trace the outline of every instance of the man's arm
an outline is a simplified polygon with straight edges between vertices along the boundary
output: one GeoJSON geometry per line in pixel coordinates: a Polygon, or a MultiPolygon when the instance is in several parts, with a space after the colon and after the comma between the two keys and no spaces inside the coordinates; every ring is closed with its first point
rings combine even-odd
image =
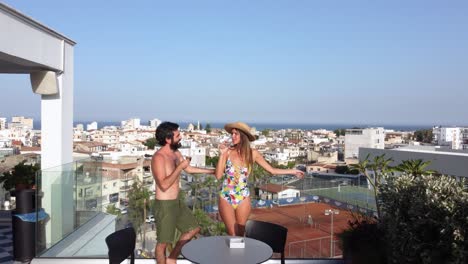
{"type": "Polygon", "coordinates": [[[202,174],[200,173],[209,174],[214,174],[215,172],[215,170],[213,169],[208,169],[200,168],[196,167],[188,166],[184,171],[191,174],[198,174],[196,173],[202,174]]]}
{"type": "Polygon", "coordinates": [[[172,186],[177,179],[183,169],[188,166],[188,161],[184,161],[180,163],[170,175],[167,175],[165,163],[165,159],[163,155],[155,154],[152,159],[152,163],[151,164],[153,176],[157,184],[162,191],[166,191],[170,186],[172,186]]]}

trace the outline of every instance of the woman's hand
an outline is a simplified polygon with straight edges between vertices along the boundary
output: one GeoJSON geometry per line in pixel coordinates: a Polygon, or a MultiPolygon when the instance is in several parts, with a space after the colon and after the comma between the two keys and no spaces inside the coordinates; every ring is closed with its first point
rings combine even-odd
{"type": "Polygon", "coordinates": [[[220,144],[219,145],[219,150],[221,155],[225,154],[229,149],[229,147],[224,143],[220,144]]]}
{"type": "Polygon", "coordinates": [[[298,169],[294,170],[294,174],[297,178],[301,179],[304,178],[304,172],[300,170],[296,170],[298,169]]]}
{"type": "Polygon", "coordinates": [[[180,166],[182,170],[186,169],[190,164],[191,159],[190,161],[190,159],[183,158],[185,157],[181,157],[179,158],[179,162],[178,166],[180,166]]]}

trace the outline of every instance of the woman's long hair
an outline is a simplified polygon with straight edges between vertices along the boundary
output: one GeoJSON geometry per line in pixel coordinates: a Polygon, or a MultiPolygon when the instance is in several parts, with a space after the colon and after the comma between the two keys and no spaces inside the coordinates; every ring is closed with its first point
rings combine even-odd
{"type": "Polygon", "coordinates": [[[253,165],[253,159],[252,150],[250,147],[250,142],[248,137],[243,131],[239,130],[236,130],[239,132],[240,136],[240,143],[235,148],[239,151],[240,157],[243,163],[246,164],[249,172],[250,173],[252,169],[253,165]]]}

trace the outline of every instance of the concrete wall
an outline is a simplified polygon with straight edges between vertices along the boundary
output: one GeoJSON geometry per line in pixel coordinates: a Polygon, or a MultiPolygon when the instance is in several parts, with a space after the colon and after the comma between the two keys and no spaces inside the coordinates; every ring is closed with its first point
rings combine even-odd
{"type": "Polygon", "coordinates": [[[385,154],[385,158],[391,158],[395,161],[390,166],[395,166],[399,164],[403,161],[413,159],[413,160],[420,159],[427,161],[431,161],[431,164],[426,168],[429,170],[434,170],[442,174],[463,177],[468,177],[468,154],[464,153],[457,153],[436,151],[396,150],[379,149],[363,148],[359,148],[359,159],[362,160],[370,153],[370,159],[376,156],[385,154]]]}
{"type": "Polygon", "coordinates": [[[363,147],[383,149],[385,140],[385,133],[383,127],[378,128],[356,129],[350,129],[346,131],[345,138],[345,158],[358,158],[359,148],[363,147]],[[358,132],[358,130],[362,134],[354,134],[351,132],[358,132]]]}

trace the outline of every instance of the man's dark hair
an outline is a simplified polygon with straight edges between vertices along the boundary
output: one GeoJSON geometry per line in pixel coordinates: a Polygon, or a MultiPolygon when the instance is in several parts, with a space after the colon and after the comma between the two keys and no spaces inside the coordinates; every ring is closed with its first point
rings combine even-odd
{"type": "Polygon", "coordinates": [[[159,145],[163,146],[166,145],[166,139],[172,139],[173,135],[174,135],[174,131],[178,130],[179,126],[178,124],[170,122],[162,122],[157,128],[155,134],[156,139],[159,145]]]}

